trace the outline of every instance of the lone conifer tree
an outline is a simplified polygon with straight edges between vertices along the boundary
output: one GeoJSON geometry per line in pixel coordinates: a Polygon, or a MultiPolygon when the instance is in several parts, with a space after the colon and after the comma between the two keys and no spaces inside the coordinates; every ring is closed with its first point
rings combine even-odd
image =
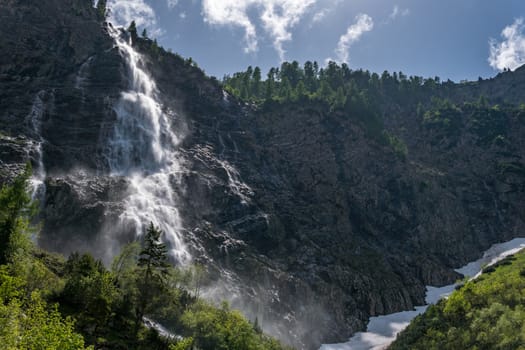
{"type": "Polygon", "coordinates": [[[137,39],[138,37],[136,24],[134,20],[133,20],[128,28],[128,32],[129,32],[131,36],[132,42],[133,44],[137,39]]]}
{"type": "Polygon", "coordinates": [[[168,261],[168,250],[165,244],[160,241],[162,231],[151,222],[146,231],[143,247],[138,260],[138,265],[141,270],[138,285],[138,300],[135,311],[137,332],[144,315],[148,307],[152,302],[156,295],[163,292],[166,287],[167,278],[169,274],[170,268],[168,261]]]}

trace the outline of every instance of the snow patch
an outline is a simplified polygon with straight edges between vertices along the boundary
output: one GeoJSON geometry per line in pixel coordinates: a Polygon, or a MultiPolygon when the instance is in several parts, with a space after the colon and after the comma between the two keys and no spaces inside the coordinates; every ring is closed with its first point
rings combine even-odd
{"type": "MultiPolygon", "coordinates": [[[[423,313],[430,304],[434,304],[441,299],[448,296],[454,291],[456,284],[453,284],[442,287],[438,287],[426,286],[426,300],[427,305],[417,307],[413,310],[400,312],[376,317],[370,317],[366,332],[358,332],[347,343],[333,344],[323,344],[319,350],[378,350],[385,349],[395,340],[397,335],[409,325],[410,321],[418,315],[423,313]]],[[[508,256],[516,253],[525,247],[525,238],[517,238],[507,242],[491,246],[483,255],[483,257],[462,267],[455,270],[455,271],[471,278],[477,278],[482,272],[483,267],[492,265],[508,256]]]]}

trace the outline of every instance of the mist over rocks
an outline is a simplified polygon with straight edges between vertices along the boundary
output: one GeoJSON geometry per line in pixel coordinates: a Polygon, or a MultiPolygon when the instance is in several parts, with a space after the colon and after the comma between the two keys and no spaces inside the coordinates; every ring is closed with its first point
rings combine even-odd
{"type": "MultiPolygon", "coordinates": [[[[156,83],[156,101],[171,123],[169,129],[181,138],[175,149],[181,166],[164,182],[181,219],[180,234],[194,261],[206,264],[212,279],[205,291],[210,298],[227,298],[253,321],[256,317],[264,329],[299,348],[312,349],[324,342],[345,341],[350,334],[365,328],[368,317],[405,310],[424,303],[426,285],[447,285],[459,276],[452,268],[474,259],[493,243],[511,239],[524,229],[524,112],[517,107],[524,99],[523,68],[478,83],[443,85],[430,94],[423,89],[408,101],[386,93],[376,101],[386,131],[402,140],[407,148],[406,157],[399,157],[392,148],[369,136],[358,116],[315,102],[269,102],[259,106],[248,104],[223,91],[218,80],[208,77],[190,61],[153,45],[153,40],[137,38],[132,47],[141,55],[140,67],[156,83]],[[502,143],[481,141],[479,127],[466,111],[458,112],[459,125],[452,131],[427,124],[417,112],[417,108],[430,109],[433,95],[459,103],[478,100],[484,94],[490,105],[501,104],[498,128],[506,141],[502,143]]],[[[0,56],[0,178],[5,182],[29,160],[38,163],[31,145],[41,138],[46,189],[42,204],[42,232],[39,239],[42,246],[60,252],[89,251],[108,263],[121,244],[136,238],[136,227],[114,227],[125,209],[130,186],[130,175],[112,176],[107,151],[118,117],[114,109],[130,81],[126,61],[109,33],[110,24],[99,22],[89,0],[47,0],[30,3],[11,0],[0,3],[0,50],[8,54],[0,56]],[[36,135],[27,121],[36,95],[42,91],[41,135],[36,135]]]]}

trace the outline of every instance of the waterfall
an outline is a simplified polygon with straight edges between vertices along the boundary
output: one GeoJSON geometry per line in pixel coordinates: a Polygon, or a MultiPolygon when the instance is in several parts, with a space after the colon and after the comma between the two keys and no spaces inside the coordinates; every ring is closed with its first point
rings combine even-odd
{"type": "Polygon", "coordinates": [[[232,192],[241,200],[241,204],[245,205],[251,202],[251,197],[254,194],[252,189],[245,183],[241,180],[240,175],[236,168],[232,166],[228,161],[216,158],[216,162],[223,168],[226,173],[228,178],[228,186],[232,192]]]}
{"type": "Polygon", "coordinates": [[[44,140],[41,134],[42,118],[44,112],[45,106],[42,98],[45,93],[43,90],[38,92],[34,99],[30,112],[26,118],[26,122],[32,137],[32,151],[34,154],[34,158],[36,165],[33,170],[32,177],[30,181],[31,189],[31,195],[32,199],[42,199],[45,194],[45,180],[46,174],[43,159],[43,146],[44,140]]]}
{"type": "Polygon", "coordinates": [[[75,86],[74,84],[75,89],[78,89],[82,91],[82,97],[84,103],[84,86],[88,80],[89,78],[89,70],[92,62],[95,56],[91,56],[84,62],[83,62],[79,69],[75,79],[75,86]]]}
{"type": "Polygon", "coordinates": [[[107,26],[127,66],[128,90],[122,93],[114,108],[117,118],[109,140],[106,154],[112,177],[126,177],[129,181],[127,196],[124,200],[124,210],[120,217],[119,224],[121,228],[133,230],[137,237],[143,234],[146,226],[151,222],[163,230],[164,238],[170,249],[171,256],[180,264],[185,265],[191,261],[191,257],[183,241],[182,234],[183,228],[172,186],[179,185],[179,175],[182,169],[182,159],[178,150],[180,138],[172,129],[172,119],[177,116],[171,111],[164,111],[158,97],[159,93],[154,81],[145,70],[142,56],[122,37],[119,29],[107,26]]]}

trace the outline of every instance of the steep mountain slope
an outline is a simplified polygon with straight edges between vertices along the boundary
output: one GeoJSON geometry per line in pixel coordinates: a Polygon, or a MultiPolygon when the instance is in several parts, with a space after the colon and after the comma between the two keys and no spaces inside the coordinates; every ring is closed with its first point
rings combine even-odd
{"type": "MultiPolygon", "coordinates": [[[[194,260],[208,265],[210,279],[205,293],[211,298],[227,298],[268,331],[299,347],[313,348],[324,341],[342,340],[365,326],[368,316],[402,310],[424,302],[424,286],[446,284],[458,278],[451,268],[471,259],[495,242],[513,237],[524,229],[524,111],[515,106],[523,101],[524,68],[486,81],[463,84],[444,83],[433,90],[417,86],[409,98],[401,98],[385,88],[374,102],[383,126],[376,134],[369,131],[367,114],[351,107],[335,109],[317,100],[283,101],[252,105],[225,93],[215,79],[209,78],[191,62],[162,50],[152,40],[136,38],[132,48],[141,54],[140,67],[156,83],[156,100],[180,139],[176,149],[180,169],[168,174],[176,209],[182,221],[181,235],[194,260]],[[404,156],[381,137],[383,128],[407,145],[404,156]],[[463,106],[463,100],[477,101],[482,93],[487,96],[488,106],[463,106]],[[432,96],[451,99],[455,108],[432,104],[432,96]],[[511,102],[496,109],[491,104],[511,102]]],[[[0,3],[0,50],[9,54],[0,57],[0,161],[3,179],[9,178],[29,158],[45,172],[45,191],[42,195],[43,227],[39,244],[58,252],[89,251],[108,261],[121,244],[135,238],[136,227],[119,225],[133,181],[129,176],[112,174],[107,151],[119,116],[116,106],[131,80],[127,61],[110,34],[111,26],[100,24],[89,0],[48,0],[36,2],[5,0],[0,3]]],[[[130,33],[120,33],[127,40],[130,33]]]]}

